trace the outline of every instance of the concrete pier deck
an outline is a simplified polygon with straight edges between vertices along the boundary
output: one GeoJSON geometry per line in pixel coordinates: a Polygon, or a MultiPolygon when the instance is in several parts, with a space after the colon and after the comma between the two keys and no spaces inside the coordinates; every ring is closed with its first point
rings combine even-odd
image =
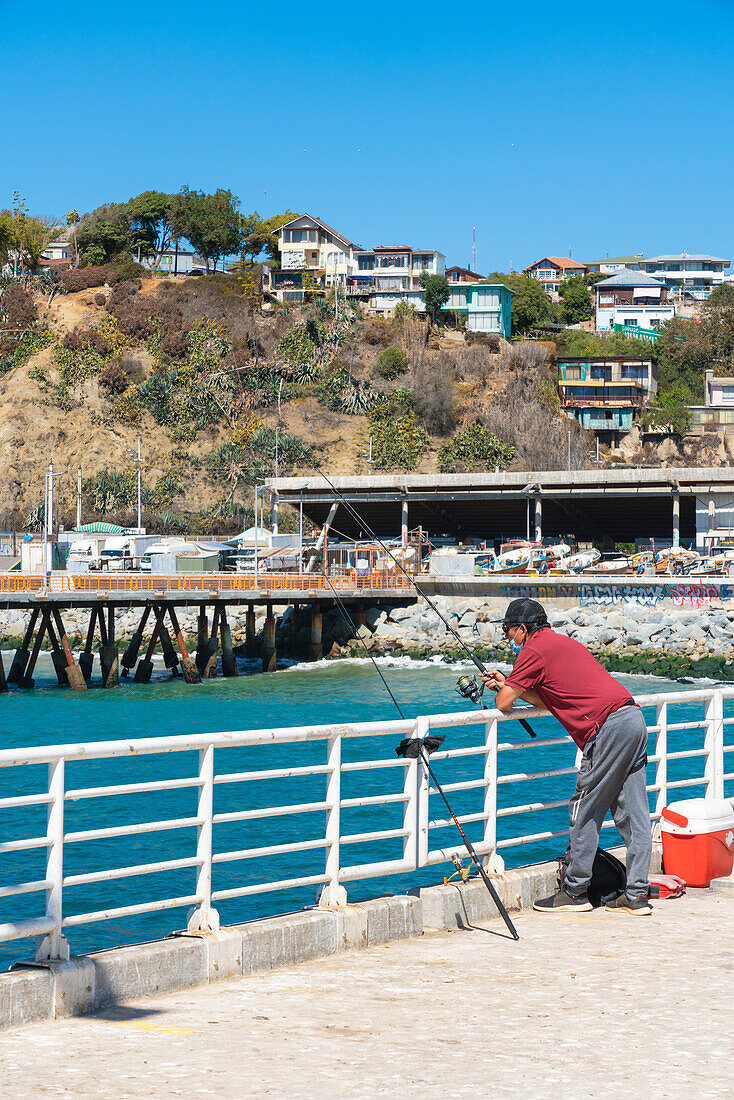
{"type": "Polygon", "coordinates": [[[734,897],[692,890],[685,898],[657,903],[650,919],[601,912],[549,917],[524,911],[516,916],[521,942],[513,943],[498,920],[453,933],[426,931],[423,936],[115,1007],[98,1014],[35,1024],[0,1033],[0,1078],[3,1094],[23,1100],[41,1096],[99,1098],[248,1097],[400,1096],[437,1097],[527,1096],[590,1097],[607,1096],[722,1097],[734,1094],[734,1062],[731,1057],[731,995],[734,966],[734,897]]]}

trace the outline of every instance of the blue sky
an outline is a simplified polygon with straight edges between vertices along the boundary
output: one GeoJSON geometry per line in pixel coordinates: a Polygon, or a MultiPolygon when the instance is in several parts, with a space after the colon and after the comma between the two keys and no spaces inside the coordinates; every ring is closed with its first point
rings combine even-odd
{"type": "Polygon", "coordinates": [[[246,210],[266,215],[288,209],[315,214],[363,246],[404,243],[441,249],[450,263],[469,263],[472,227],[476,223],[479,270],[521,268],[543,254],[571,254],[581,260],[630,251],[703,251],[734,258],[731,181],[734,170],[731,99],[734,5],[730,0],[604,5],[585,2],[464,5],[383,3],[326,5],[141,2],[14,5],[0,0],[3,23],[3,93],[0,97],[0,207],[8,206],[17,187],[35,212],[60,216],[148,190],[232,188],[246,210]]]}

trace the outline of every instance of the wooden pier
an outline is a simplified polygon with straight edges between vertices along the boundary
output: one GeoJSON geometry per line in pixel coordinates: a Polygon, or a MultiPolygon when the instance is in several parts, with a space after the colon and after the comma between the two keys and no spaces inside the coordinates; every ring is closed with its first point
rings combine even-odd
{"type": "Polygon", "coordinates": [[[33,688],[37,661],[45,640],[48,645],[59,685],[84,692],[93,676],[96,642],[102,685],[109,688],[130,675],[138,683],[150,682],[156,649],[162,653],[164,665],[174,677],[180,673],[188,685],[221,675],[228,677],[239,675],[228,612],[234,607],[246,607],[245,640],[240,652],[248,658],[257,658],[256,607],[266,609],[260,650],[263,671],[274,671],[277,663],[275,607],[290,607],[297,627],[308,626],[307,652],[292,655],[317,659],[323,655],[322,636],[323,611],[342,601],[359,624],[366,603],[413,601],[416,595],[406,578],[330,578],[320,574],[274,574],[263,576],[232,574],[80,574],[52,574],[46,587],[42,577],[16,574],[0,575],[0,610],[29,611],[29,620],[6,675],[0,652],[0,694],[12,687],[33,688]],[[75,661],[63,616],[88,609],[89,617],[81,651],[75,661]],[[140,621],[121,654],[116,633],[116,611],[140,607],[140,621]],[[179,621],[178,609],[197,607],[196,649],[191,655],[179,621]]]}

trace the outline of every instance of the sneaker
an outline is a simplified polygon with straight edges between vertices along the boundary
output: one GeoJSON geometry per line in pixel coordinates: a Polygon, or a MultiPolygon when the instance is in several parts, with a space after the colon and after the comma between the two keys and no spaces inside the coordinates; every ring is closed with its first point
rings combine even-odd
{"type": "Polygon", "coordinates": [[[606,902],[604,908],[631,915],[651,915],[653,910],[646,896],[635,896],[631,897],[624,892],[617,897],[606,902]]]}
{"type": "Polygon", "coordinates": [[[534,910],[544,913],[553,913],[567,911],[583,912],[592,910],[592,906],[586,894],[575,896],[569,894],[561,888],[553,895],[535,902],[533,906],[534,910]]]}

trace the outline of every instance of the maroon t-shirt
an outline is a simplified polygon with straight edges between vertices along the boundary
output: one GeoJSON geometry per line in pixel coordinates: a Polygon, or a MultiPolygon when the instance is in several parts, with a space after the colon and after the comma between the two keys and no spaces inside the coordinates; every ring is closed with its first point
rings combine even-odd
{"type": "Polygon", "coordinates": [[[579,748],[583,748],[612,712],[634,702],[629,693],[608,673],[581,643],[546,628],[531,636],[517,657],[506,684],[521,693],[533,689],[546,707],[566,729],[579,748]]]}

